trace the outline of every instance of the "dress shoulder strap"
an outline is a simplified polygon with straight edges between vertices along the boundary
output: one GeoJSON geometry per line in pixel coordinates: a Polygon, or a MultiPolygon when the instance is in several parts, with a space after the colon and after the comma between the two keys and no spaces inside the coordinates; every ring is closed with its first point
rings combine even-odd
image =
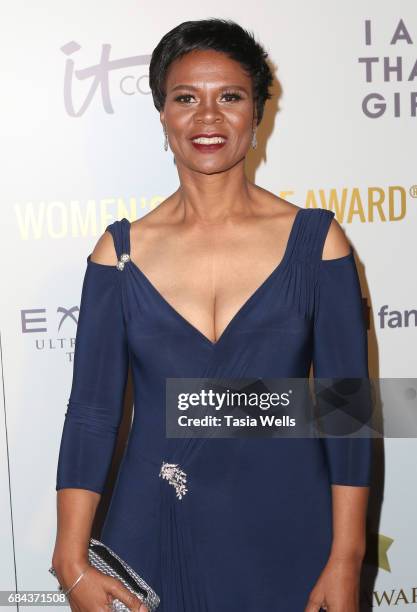
{"type": "Polygon", "coordinates": [[[331,222],[335,215],[333,211],[321,208],[308,208],[303,211],[297,235],[297,245],[296,243],[297,259],[304,261],[308,261],[311,263],[317,263],[321,260],[324,244],[331,222]]]}
{"type": "Polygon", "coordinates": [[[122,271],[125,263],[130,260],[130,221],[125,217],[111,223],[106,227],[106,231],[109,231],[112,235],[117,256],[119,260],[117,266],[122,271]]]}

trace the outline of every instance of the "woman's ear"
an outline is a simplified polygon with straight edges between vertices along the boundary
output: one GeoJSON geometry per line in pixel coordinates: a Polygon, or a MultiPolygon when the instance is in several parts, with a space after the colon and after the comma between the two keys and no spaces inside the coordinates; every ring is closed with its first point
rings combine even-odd
{"type": "Polygon", "coordinates": [[[164,126],[165,122],[164,111],[160,111],[160,120],[162,125],[164,126]]]}

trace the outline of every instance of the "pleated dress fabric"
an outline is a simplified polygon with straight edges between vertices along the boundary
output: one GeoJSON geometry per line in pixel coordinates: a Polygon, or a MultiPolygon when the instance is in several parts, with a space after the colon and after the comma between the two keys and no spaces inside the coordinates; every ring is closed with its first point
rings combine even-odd
{"type": "MultiPolygon", "coordinates": [[[[334,212],[323,209],[299,209],[295,217],[283,259],[236,314],[216,343],[209,340],[170,305],[139,267],[129,258],[121,268],[92,262],[88,255],[82,290],[75,349],[72,385],[64,421],[57,471],[56,489],[75,487],[103,493],[122,415],[129,363],[134,384],[134,416],[101,537],[154,588],[162,600],[157,612],[303,612],[309,595],[329,556],[332,538],[331,484],[368,486],[371,478],[371,440],[367,438],[167,438],[165,430],[165,379],[169,377],[204,378],[259,378],[308,377],[312,362],[314,377],[368,377],[367,340],[358,275],[352,250],[342,258],[322,260],[323,246],[334,212]],[[188,491],[180,500],[171,482],[160,477],[162,461],[177,464],[186,474],[188,491]]],[[[130,222],[125,217],[108,225],[119,260],[130,253],[130,222]]]]}

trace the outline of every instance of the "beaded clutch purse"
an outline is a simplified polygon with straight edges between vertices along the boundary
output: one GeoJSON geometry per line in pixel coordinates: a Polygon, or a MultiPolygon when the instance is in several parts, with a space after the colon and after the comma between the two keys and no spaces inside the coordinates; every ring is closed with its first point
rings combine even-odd
{"type": "MultiPolygon", "coordinates": [[[[136,595],[147,607],[150,612],[154,612],[159,605],[160,599],[153,589],[124,561],[108,546],[96,539],[90,538],[88,551],[88,555],[90,564],[103,573],[121,581],[128,590],[136,595]]],[[[129,612],[129,609],[119,599],[114,599],[112,605],[112,610],[119,612],[129,612]]],[[[48,571],[57,577],[55,571],[52,566],[48,571]]],[[[60,584],[59,590],[63,590],[60,584]]]]}

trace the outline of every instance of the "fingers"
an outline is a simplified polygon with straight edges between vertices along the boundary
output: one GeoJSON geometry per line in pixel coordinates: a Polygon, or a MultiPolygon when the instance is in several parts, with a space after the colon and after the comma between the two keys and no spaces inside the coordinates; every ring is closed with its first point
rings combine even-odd
{"type": "Polygon", "coordinates": [[[305,612],[317,612],[328,611],[328,608],[321,598],[319,599],[313,595],[308,599],[307,605],[305,609],[305,612]]]}
{"type": "Polygon", "coordinates": [[[131,612],[148,612],[148,609],[142,601],[134,594],[129,591],[118,579],[110,578],[109,588],[107,590],[113,599],[118,599],[128,607],[131,612]]]}

